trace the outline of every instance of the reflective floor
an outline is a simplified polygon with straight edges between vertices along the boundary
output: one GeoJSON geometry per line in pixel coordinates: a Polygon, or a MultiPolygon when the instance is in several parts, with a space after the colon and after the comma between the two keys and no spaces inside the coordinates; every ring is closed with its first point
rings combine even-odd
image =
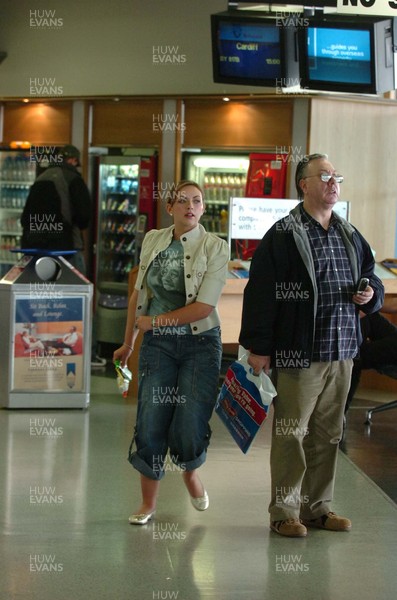
{"type": "Polygon", "coordinates": [[[365,425],[367,411],[383,401],[388,403],[397,399],[397,395],[390,392],[379,392],[372,390],[359,390],[349,411],[346,434],[341,448],[354,463],[361,469],[397,504],[397,409],[372,414],[372,426],[365,425]]]}
{"type": "MultiPolygon", "coordinates": [[[[306,539],[284,539],[268,529],[270,417],[265,424],[254,445],[245,457],[237,448],[216,416],[212,420],[213,434],[208,460],[201,471],[210,499],[210,508],[204,513],[196,512],[191,505],[179,473],[168,463],[160,494],[156,519],[144,527],[129,526],[128,517],[139,502],[139,478],[126,459],[136,408],[122,400],[115,391],[115,380],[97,376],[93,378],[91,405],[88,411],[0,411],[1,538],[0,561],[0,600],[147,600],[171,598],[182,600],[346,600],[391,600],[396,597],[397,581],[396,557],[397,543],[397,505],[343,453],[339,454],[334,510],[353,519],[353,529],[349,534],[310,530],[306,539]]],[[[392,422],[397,424],[397,412],[392,422]]]]}

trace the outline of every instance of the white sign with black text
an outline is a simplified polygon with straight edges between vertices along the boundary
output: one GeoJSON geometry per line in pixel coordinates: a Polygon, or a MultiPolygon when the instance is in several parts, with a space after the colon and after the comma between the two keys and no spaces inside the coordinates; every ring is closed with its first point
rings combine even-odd
{"type": "Polygon", "coordinates": [[[337,0],[337,13],[342,13],[359,15],[378,16],[397,16],[397,0],[337,0]]]}
{"type": "MultiPolygon", "coordinates": [[[[297,199],[283,199],[253,198],[250,197],[246,198],[231,198],[229,208],[229,239],[260,240],[273,225],[276,222],[287,215],[299,202],[297,199]]],[[[334,207],[334,211],[342,217],[348,220],[348,213],[349,203],[345,201],[338,201],[334,207]]]]}

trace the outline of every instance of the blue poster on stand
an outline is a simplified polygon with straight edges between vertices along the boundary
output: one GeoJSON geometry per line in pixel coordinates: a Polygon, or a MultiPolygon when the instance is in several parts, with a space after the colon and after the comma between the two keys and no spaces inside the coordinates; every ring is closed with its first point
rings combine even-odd
{"type": "Polygon", "coordinates": [[[12,391],[79,392],[83,391],[84,343],[84,297],[63,296],[61,292],[50,292],[48,287],[42,291],[35,289],[29,294],[15,298],[15,310],[13,338],[14,348],[13,354],[14,362],[12,385],[12,391]]]}

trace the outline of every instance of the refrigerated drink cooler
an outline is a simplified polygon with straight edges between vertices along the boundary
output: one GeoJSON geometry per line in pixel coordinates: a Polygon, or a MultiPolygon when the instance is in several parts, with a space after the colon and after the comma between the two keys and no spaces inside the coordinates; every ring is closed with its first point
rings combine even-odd
{"type": "Polygon", "coordinates": [[[85,408],[89,405],[90,389],[90,370],[93,285],[63,257],[52,251],[51,256],[40,254],[23,256],[0,281],[0,304],[2,308],[0,319],[0,359],[2,366],[2,375],[0,379],[0,405],[11,408],[85,408]]]}
{"type": "Polygon", "coordinates": [[[22,233],[22,228],[20,222],[20,218],[31,186],[35,178],[36,171],[36,167],[35,163],[31,161],[29,152],[18,150],[0,149],[0,277],[7,273],[15,261],[11,251],[20,246],[20,241],[22,233]]]}
{"type": "Polygon", "coordinates": [[[195,153],[184,151],[184,179],[194,180],[203,188],[206,210],[201,220],[201,224],[208,230],[226,239],[228,234],[229,210],[229,198],[245,196],[246,178],[249,165],[249,155],[225,154],[208,154],[204,152],[195,153]]]}
{"type": "MultiPolygon", "coordinates": [[[[285,198],[287,164],[287,154],[271,153],[252,153],[244,155],[231,153],[217,154],[211,154],[203,151],[195,152],[185,149],[184,154],[184,178],[196,181],[204,190],[206,210],[200,221],[206,230],[226,239],[230,236],[230,210],[229,203],[232,198],[246,198],[251,197],[267,199],[274,198],[285,198]]],[[[258,244],[258,240],[244,239],[238,240],[228,239],[232,258],[241,258],[245,260],[250,260],[258,244]]]]}
{"type": "Polygon", "coordinates": [[[155,226],[155,209],[153,198],[157,161],[157,156],[142,157],[138,156],[114,156],[106,155],[99,158],[97,175],[99,192],[96,240],[96,265],[95,274],[97,338],[100,343],[118,344],[122,341],[127,317],[128,293],[128,273],[138,263],[141,244],[146,231],[155,226]]]}

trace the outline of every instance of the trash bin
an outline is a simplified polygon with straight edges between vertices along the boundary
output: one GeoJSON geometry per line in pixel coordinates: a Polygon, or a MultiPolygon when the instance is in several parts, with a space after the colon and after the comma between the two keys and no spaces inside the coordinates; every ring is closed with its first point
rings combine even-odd
{"type": "MultiPolygon", "coordinates": [[[[124,340],[125,325],[127,320],[128,310],[128,297],[123,283],[118,291],[117,287],[101,288],[99,291],[98,302],[96,310],[97,324],[97,337],[98,341],[113,344],[120,345],[120,340],[124,340]]],[[[113,283],[113,287],[118,284],[113,283]]]]}
{"type": "Polygon", "coordinates": [[[33,253],[24,255],[0,281],[0,360],[3,367],[0,382],[0,402],[3,407],[14,408],[86,408],[89,404],[93,285],[62,256],[55,252],[33,253]]]}

